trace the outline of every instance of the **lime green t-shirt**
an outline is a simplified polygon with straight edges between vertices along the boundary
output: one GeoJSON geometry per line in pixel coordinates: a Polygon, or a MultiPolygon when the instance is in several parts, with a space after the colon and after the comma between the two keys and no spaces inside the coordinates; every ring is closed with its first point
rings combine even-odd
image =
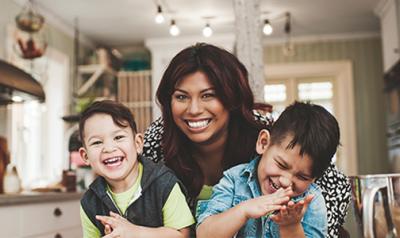
{"type": "MultiPolygon", "coordinates": [[[[162,209],[163,217],[163,223],[165,227],[169,227],[178,230],[191,225],[194,224],[195,221],[188,205],[187,204],[185,197],[180,188],[179,184],[176,183],[170,193],[165,204],[162,209]]],[[[139,170],[138,177],[133,186],[126,191],[119,193],[114,193],[107,186],[107,192],[112,198],[114,202],[119,210],[121,214],[124,214],[129,205],[133,202],[140,197],[141,191],[140,182],[142,177],[143,171],[143,165],[139,162],[139,170]]],[[[93,224],[87,216],[82,207],[80,207],[80,215],[82,224],[83,232],[83,237],[87,238],[100,237],[101,234],[97,227],[93,224]]]]}
{"type": "Polygon", "coordinates": [[[207,200],[211,197],[212,193],[213,186],[207,185],[203,185],[203,186],[197,198],[199,200],[207,200]]]}

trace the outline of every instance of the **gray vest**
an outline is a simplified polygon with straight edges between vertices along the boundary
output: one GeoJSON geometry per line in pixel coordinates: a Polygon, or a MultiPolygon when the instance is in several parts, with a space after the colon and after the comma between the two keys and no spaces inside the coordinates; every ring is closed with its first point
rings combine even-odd
{"type": "Polygon", "coordinates": [[[184,193],[186,193],[182,183],[178,180],[173,171],[168,168],[161,163],[155,163],[148,159],[142,157],[138,159],[143,165],[143,172],[141,180],[142,193],[140,197],[127,207],[125,214],[121,214],[110,197],[106,192],[106,180],[100,176],[92,183],[81,199],[81,205],[86,214],[93,224],[99,229],[100,233],[104,236],[104,225],[94,217],[97,215],[104,215],[109,216],[109,212],[112,211],[124,217],[132,223],[138,225],[149,227],[159,227],[163,226],[163,218],[162,209],[172,189],[177,182],[184,193]]]}

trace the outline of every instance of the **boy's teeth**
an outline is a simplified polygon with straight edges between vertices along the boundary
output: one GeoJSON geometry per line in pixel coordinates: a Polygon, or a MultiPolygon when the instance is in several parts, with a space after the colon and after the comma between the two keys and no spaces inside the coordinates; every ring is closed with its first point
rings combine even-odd
{"type": "Polygon", "coordinates": [[[204,120],[202,121],[198,121],[194,122],[188,121],[188,125],[192,128],[199,128],[204,127],[208,124],[208,120],[204,120]]]}
{"type": "Polygon", "coordinates": [[[274,189],[278,190],[279,188],[271,179],[271,184],[274,189]]]}
{"type": "Polygon", "coordinates": [[[112,157],[114,158],[107,159],[103,162],[106,164],[114,163],[120,160],[122,158],[120,157],[112,157]]]}

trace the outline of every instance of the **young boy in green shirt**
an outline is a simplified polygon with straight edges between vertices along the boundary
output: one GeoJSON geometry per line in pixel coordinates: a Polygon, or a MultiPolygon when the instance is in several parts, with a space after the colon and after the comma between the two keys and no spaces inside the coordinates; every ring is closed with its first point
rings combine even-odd
{"type": "Polygon", "coordinates": [[[84,237],[135,237],[189,237],[189,226],[194,223],[194,219],[186,202],[185,197],[181,190],[181,184],[172,171],[163,165],[154,163],[140,155],[142,151],[143,141],[142,135],[137,132],[135,121],[129,109],[121,104],[108,100],[95,102],[82,113],[79,125],[80,134],[83,145],[78,151],[86,164],[90,165],[95,173],[99,175],[86,192],[81,200],[81,218],[84,237]]]}

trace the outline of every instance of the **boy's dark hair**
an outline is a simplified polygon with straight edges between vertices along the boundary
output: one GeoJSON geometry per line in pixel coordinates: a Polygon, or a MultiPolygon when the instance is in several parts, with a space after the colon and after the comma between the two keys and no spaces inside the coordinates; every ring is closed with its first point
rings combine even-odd
{"type": "Polygon", "coordinates": [[[93,103],[87,108],[83,111],[80,117],[79,126],[79,133],[83,146],[84,144],[84,128],[86,120],[92,116],[96,114],[106,114],[111,116],[115,124],[121,127],[126,127],[130,126],[134,135],[137,133],[137,129],[135,121],[133,116],[131,112],[127,107],[120,103],[110,100],[104,100],[102,101],[97,101],[93,103]]]}
{"type": "Polygon", "coordinates": [[[338,123],[334,116],[321,106],[307,102],[305,103],[296,101],[285,109],[271,128],[271,145],[279,144],[288,136],[293,136],[293,138],[286,148],[291,150],[297,144],[301,147],[300,151],[300,155],[306,154],[310,156],[313,162],[312,169],[312,176],[317,178],[322,176],[323,172],[328,168],[340,142],[340,133],[338,123]]]}

